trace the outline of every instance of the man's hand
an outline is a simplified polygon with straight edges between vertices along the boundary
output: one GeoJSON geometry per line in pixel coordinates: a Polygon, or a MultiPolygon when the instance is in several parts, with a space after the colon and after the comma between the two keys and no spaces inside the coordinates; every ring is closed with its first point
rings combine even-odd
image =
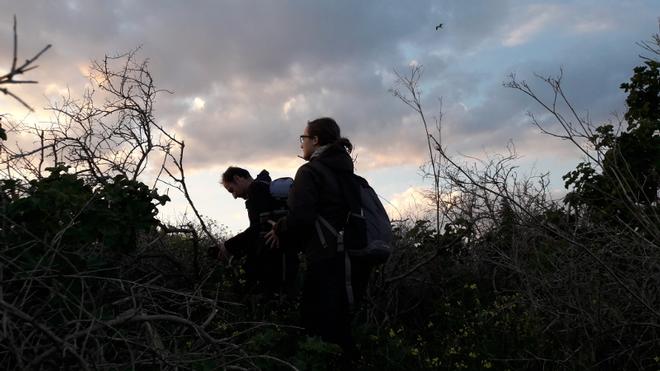
{"type": "Polygon", "coordinates": [[[266,240],[266,244],[269,245],[271,249],[278,249],[279,247],[279,237],[276,235],[275,231],[275,227],[276,223],[272,220],[268,220],[268,224],[269,222],[273,228],[264,236],[266,240]]]}

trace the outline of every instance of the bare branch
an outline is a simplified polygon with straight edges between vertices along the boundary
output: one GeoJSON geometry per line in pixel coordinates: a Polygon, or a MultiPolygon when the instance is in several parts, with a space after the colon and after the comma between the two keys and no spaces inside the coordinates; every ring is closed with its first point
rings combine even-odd
{"type": "MultiPolygon", "coordinates": [[[[17,66],[18,52],[18,48],[17,25],[16,16],[13,17],[13,57],[10,71],[4,75],[0,76],[0,85],[13,84],[32,84],[38,82],[31,80],[15,80],[15,77],[37,68],[38,66],[32,64],[52,46],[49,44],[31,58],[26,60],[23,64],[17,66]]],[[[13,98],[19,102],[30,111],[34,110],[22,99],[10,91],[6,88],[0,88],[0,92],[13,98]]]]}

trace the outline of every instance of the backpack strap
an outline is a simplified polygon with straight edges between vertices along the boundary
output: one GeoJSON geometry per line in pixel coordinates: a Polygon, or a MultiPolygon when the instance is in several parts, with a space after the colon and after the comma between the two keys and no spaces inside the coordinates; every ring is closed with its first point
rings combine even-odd
{"type": "MultiPolygon", "coordinates": [[[[328,246],[319,222],[319,219],[317,219],[315,222],[315,226],[317,234],[322,245],[324,249],[327,249],[328,246]]],[[[323,217],[319,216],[318,218],[321,218],[323,217]]]]}
{"type": "Polygon", "coordinates": [[[338,231],[323,217],[319,215],[315,223],[316,229],[319,234],[319,238],[324,248],[327,248],[327,243],[321,229],[321,225],[331,232],[333,236],[337,237],[337,251],[341,253],[344,249],[343,242],[343,235],[342,231],[338,231]]]}
{"type": "MultiPolygon", "coordinates": [[[[329,223],[330,222],[319,214],[315,223],[315,227],[321,243],[324,248],[328,246],[322,230],[321,225],[331,232],[337,239],[337,252],[344,254],[344,276],[347,299],[349,310],[352,311],[354,303],[354,294],[352,284],[352,269],[350,257],[344,247],[343,230],[338,231],[329,223]]],[[[310,165],[320,171],[324,171],[334,175],[338,182],[339,188],[342,195],[345,199],[349,208],[348,214],[354,213],[361,214],[362,212],[360,205],[359,192],[357,192],[351,187],[352,181],[351,177],[355,174],[342,174],[334,171],[319,161],[311,161],[310,165]]]]}
{"type": "Polygon", "coordinates": [[[354,296],[352,284],[352,280],[351,273],[352,269],[351,265],[351,261],[348,253],[344,251],[344,257],[345,263],[344,267],[345,277],[345,283],[347,298],[349,309],[352,311],[354,303],[354,296]]]}
{"type": "Polygon", "coordinates": [[[337,252],[344,254],[344,274],[347,299],[350,311],[352,310],[354,302],[354,296],[352,284],[352,271],[350,257],[344,248],[343,231],[338,231],[323,217],[319,215],[315,223],[315,226],[320,240],[324,248],[327,248],[327,243],[321,229],[321,224],[332,233],[337,239],[337,252]]]}

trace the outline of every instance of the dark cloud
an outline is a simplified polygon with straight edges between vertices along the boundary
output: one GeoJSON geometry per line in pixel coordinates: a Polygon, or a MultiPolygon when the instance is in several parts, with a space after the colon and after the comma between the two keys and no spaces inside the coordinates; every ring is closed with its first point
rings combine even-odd
{"type": "Polygon", "coordinates": [[[0,57],[10,55],[11,14],[18,14],[22,50],[37,50],[46,43],[55,44],[34,76],[44,83],[80,92],[83,82],[81,71],[90,59],[125,51],[142,44],[141,56],[150,59],[150,67],[159,87],[175,92],[161,96],[157,106],[157,118],[187,141],[189,166],[204,167],[219,163],[242,161],[256,162],[298,154],[297,138],[307,120],[326,115],[336,117],[344,133],[362,150],[361,157],[376,164],[385,164],[384,157],[398,157],[413,163],[423,156],[425,143],[420,123],[407,107],[387,92],[393,83],[393,67],[404,73],[413,60],[426,66],[422,84],[426,111],[431,117],[438,108],[437,98],[443,98],[446,140],[459,151],[472,151],[497,143],[503,146],[509,139],[532,142],[526,111],[539,112],[539,107],[523,95],[501,86],[510,72],[537,85],[533,73],[554,74],[563,66],[567,91],[575,104],[600,121],[612,111],[622,109],[623,96],[617,88],[639,61],[634,43],[657,30],[658,3],[650,1],[616,2],[510,2],[421,1],[408,4],[396,1],[300,1],[270,2],[244,1],[117,1],[0,2],[5,17],[0,17],[0,57]],[[435,31],[437,23],[444,23],[443,29],[435,31]]]}

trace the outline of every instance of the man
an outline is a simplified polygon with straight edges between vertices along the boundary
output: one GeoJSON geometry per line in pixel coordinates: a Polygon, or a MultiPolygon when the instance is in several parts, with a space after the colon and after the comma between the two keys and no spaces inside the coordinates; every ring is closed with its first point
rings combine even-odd
{"type": "Polygon", "coordinates": [[[227,240],[224,247],[229,254],[239,257],[246,256],[245,269],[249,294],[263,294],[270,297],[284,287],[289,292],[295,284],[295,278],[298,266],[297,251],[283,241],[282,245],[276,249],[265,246],[264,235],[276,220],[270,220],[270,225],[268,217],[276,210],[282,207],[281,201],[276,200],[271,194],[270,189],[271,178],[266,170],[262,170],[254,180],[246,169],[231,166],[222,174],[222,183],[226,190],[236,198],[244,199],[250,224],[246,230],[227,240]]]}

